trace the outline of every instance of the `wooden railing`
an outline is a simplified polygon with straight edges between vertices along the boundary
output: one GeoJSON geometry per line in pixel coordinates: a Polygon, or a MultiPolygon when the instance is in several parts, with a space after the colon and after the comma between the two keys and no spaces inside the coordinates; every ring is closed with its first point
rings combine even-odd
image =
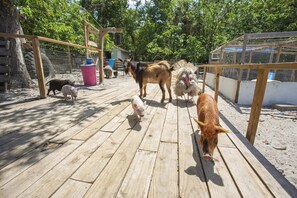
{"type": "MultiPolygon", "coordinates": [[[[40,41],[53,43],[56,44],[68,46],[73,47],[82,48],[88,50],[97,51],[99,55],[101,53],[101,49],[87,46],[80,45],[62,41],[60,41],[44,37],[38,36],[28,35],[24,35],[5,33],[0,33],[0,37],[9,38],[24,38],[32,41],[34,56],[36,70],[36,74],[38,79],[38,83],[40,94],[40,98],[46,98],[45,80],[43,70],[43,66],[41,58],[40,47],[40,41]]],[[[99,71],[103,71],[103,69],[99,68],[99,71]]],[[[103,80],[99,78],[100,82],[103,80]]],[[[104,65],[100,65],[101,68],[104,65]]],[[[103,74],[99,75],[102,76],[102,75],[103,74]]]]}
{"type": "Polygon", "coordinates": [[[257,79],[251,109],[250,117],[248,125],[246,137],[252,145],[254,142],[257,129],[263,101],[266,88],[269,70],[273,69],[290,70],[297,70],[297,62],[292,63],[280,63],[258,64],[224,64],[206,65],[202,65],[198,66],[204,68],[203,81],[203,93],[205,90],[205,83],[207,72],[207,68],[215,68],[215,87],[214,89],[215,93],[214,97],[217,102],[218,100],[220,71],[223,69],[231,68],[244,69],[257,69],[258,71],[257,79]]]}

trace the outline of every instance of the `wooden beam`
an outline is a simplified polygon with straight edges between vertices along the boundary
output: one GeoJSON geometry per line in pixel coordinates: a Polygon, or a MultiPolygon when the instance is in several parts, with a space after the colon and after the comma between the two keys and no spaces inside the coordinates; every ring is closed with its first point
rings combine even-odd
{"type": "MultiPolygon", "coordinates": [[[[294,82],[295,80],[295,74],[296,70],[292,70],[291,77],[291,81],[294,82]]],[[[295,57],[295,62],[297,62],[297,54],[295,57]]]]}
{"type": "Polygon", "coordinates": [[[274,69],[291,70],[296,70],[297,68],[297,62],[292,62],[286,63],[282,62],[284,63],[268,63],[262,64],[264,63],[258,64],[253,64],[255,63],[249,64],[243,64],[245,65],[239,64],[225,64],[221,65],[216,64],[202,65],[200,66],[212,68],[218,67],[221,68],[232,68],[253,69],[274,69]]]}
{"type": "Polygon", "coordinates": [[[71,53],[70,48],[71,47],[67,46],[67,52],[68,58],[68,62],[70,74],[72,73],[72,64],[71,53]]]}
{"type": "Polygon", "coordinates": [[[289,32],[275,32],[261,33],[245,34],[246,35],[248,39],[257,38],[273,38],[290,37],[297,36],[297,31],[291,31],[289,32]]]}
{"type": "Polygon", "coordinates": [[[44,37],[37,36],[39,37],[37,38],[41,41],[49,42],[62,45],[68,46],[81,48],[93,50],[97,50],[98,52],[98,49],[96,48],[83,46],[78,44],[69,43],[69,42],[60,41],[44,37]]]}
{"type": "MultiPolygon", "coordinates": [[[[243,68],[241,67],[240,66],[240,70],[237,82],[237,86],[235,96],[235,103],[239,102],[238,101],[239,94],[241,81],[242,79],[243,72],[243,68]]],[[[241,64],[244,64],[245,62],[246,47],[247,41],[248,39],[246,33],[244,36],[243,47],[241,60],[241,64]]]]}
{"type": "Polygon", "coordinates": [[[32,39],[35,37],[31,35],[22,35],[18,34],[4,33],[0,33],[0,37],[13,38],[19,38],[32,39]]]}
{"type": "MultiPolygon", "coordinates": [[[[252,63],[252,59],[253,53],[251,50],[249,57],[249,64],[251,64],[252,63]]],[[[250,69],[248,69],[246,80],[248,80],[250,75],[250,69]]]]}
{"type": "Polygon", "coordinates": [[[103,83],[104,78],[103,74],[104,70],[103,72],[104,64],[104,58],[103,54],[104,48],[104,35],[99,34],[99,47],[101,50],[99,52],[99,82],[100,84],[103,83]]]}
{"type": "Polygon", "coordinates": [[[88,28],[87,27],[87,23],[85,20],[83,24],[84,24],[84,38],[86,50],[85,49],[86,57],[89,57],[89,53],[87,47],[88,47],[89,35],[88,28]]]}
{"type": "Polygon", "coordinates": [[[216,71],[215,84],[215,93],[214,98],[216,101],[217,103],[218,101],[219,87],[220,72],[220,69],[218,68],[216,68],[215,73],[216,71]]]}
{"type": "Polygon", "coordinates": [[[44,77],[43,67],[40,50],[40,44],[38,38],[39,37],[37,37],[32,40],[32,41],[34,56],[36,71],[37,76],[38,80],[39,89],[40,93],[40,98],[46,98],[45,80],[44,77]]]}
{"type": "Polygon", "coordinates": [[[203,69],[204,67],[203,78],[203,82],[202,93],[206,92],[205,91],[205,83],[207,71],[207,67],[204,66],[203,69]]]}
{"type": "Polygon", "coordinates": [[[225,63],[224,60],[224,49],[225,48],[221,47],[220,56],[220,64],[224,64],[225,63]]]}
{"type": "Polygon", "coordinates": [[[252,145],[254,142],[258,125],[260,115],[263,101],[265,93],[266,88],[269,69],[259,69],[258,72],[256,84],[254,92],[254,95],[251,110],[248,126],[246,137],[252,145]]]}

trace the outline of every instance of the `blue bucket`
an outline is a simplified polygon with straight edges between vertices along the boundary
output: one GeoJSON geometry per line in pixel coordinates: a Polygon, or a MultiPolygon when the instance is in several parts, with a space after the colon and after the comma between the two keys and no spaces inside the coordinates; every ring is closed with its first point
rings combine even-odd
{"type": "Polygon", "coordinates": [[[109,63],[108,63],[112,69],[113,67],[114,69],[114,65],[115,59],[109,59],[109,63]]]}
{"type": "Polygon", "coordinates": [[[93,63],[93,59],[91,58],[87,58],[86,61],[87,64],[92,64],[93,63]]]}

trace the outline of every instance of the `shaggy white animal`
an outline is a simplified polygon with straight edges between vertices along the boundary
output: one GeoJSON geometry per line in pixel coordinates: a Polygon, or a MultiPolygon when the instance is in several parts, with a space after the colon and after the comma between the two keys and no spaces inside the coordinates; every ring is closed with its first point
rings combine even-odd
{"type": "Polygon", "coordinates": [[[194,71],[191,68],[183,67],[179,69],[176,77],[176,81],[174,91],[177,97],[180,96],[185,96],[187,93],[189,99],[190,96],[193,100],[193,97],[199,95],[201,91],[201,90],[198,86],[198,81],[195,77],[194,71]]]}

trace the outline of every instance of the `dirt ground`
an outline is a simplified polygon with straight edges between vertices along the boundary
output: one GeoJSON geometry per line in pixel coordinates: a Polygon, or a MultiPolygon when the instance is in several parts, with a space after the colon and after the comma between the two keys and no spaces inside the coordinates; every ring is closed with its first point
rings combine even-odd
{"type": "MultiPolygon", "coordinates": [[[[297,188],[297,134],[297,111],[281,111],[268,107],[264,107],[262,110],[259,123],[254,146],[290,181],[297,188]]],[[[250,110],[250,107],[242,106],[235,104],[224,98],[220,97],[218,104],[221,114],[240,132],[245,136],[248,124],[250,110]]],[[[19,89],[11,90],[7,93],[0,93],[0,109],[7,104],[28,101],[33,100],[39,97],[39,92],[37,88],[33,89],[19,89]]],[[[70,74],[57,75],[56,78],[75,80],[77,85],[82,85],[83,81],[80,73],[70,74]]],[[[109,86],[107,84],[118,83],[118,78],[113,78],[111,79],[105,79],[104,86],[109,86]]],[[[207,87],[206,92],[213,95],[213,91],[207,87]]]]}

